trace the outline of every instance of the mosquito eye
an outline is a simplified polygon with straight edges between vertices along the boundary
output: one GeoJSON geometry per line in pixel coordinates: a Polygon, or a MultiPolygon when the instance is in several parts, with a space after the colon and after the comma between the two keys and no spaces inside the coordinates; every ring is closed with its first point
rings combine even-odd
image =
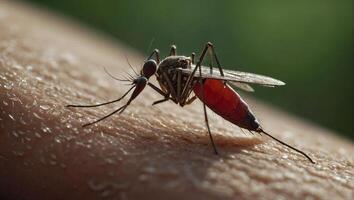
{"type": "Polygon", "coordinates": [[[153,75],[154,75],[157,69],[157,65],[156,61],[151,59],[151,60],[146,61],[143,66],[141,73],[144,76],[148,79],[149,78],[153,75]]]}

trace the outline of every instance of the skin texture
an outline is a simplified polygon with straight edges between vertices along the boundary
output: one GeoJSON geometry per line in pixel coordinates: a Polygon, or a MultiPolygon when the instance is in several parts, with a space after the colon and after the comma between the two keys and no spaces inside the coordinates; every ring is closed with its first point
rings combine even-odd
{"type": "Polygon", "coordinates": [[[120,97],[129,87],[110,78],[103,70],[104,65],[113,74],[118,76],[130,71],[124,55],[128,55],[130,62],[139,69],[145,59],[117,42],[108,39],[79,26],[32,7],[8,2],[0,2],[0,190],[1,197],[9,199],[100,199],[239,199],[353,199],[354,148],[352,143],[339,138],[329,131],[288,115],[254,100],[246,99],[268,132],[308,153],[317,163],[312,164],[302,156],[265,137],[246,133],[209,111],[211,129],[220,153],[219,157],[213,154],[203,120],[202,105],[198,102],[181,108],[169,102],[151,107],[152,102],[162,98],[148,86],[132,103],[123,114],[114,116],[88,128],[81,128],[82,124],[101,117],[124,103],[97,108],[65,108],[66,104],[78,103],[87,104],[107,101],[120,97]]]}

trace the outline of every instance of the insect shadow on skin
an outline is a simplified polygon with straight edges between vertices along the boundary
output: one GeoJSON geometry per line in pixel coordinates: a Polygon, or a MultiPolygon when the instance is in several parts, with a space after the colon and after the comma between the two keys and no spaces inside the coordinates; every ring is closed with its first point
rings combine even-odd
{"type": "Polygon", "coordinates": [[[99,122],[117,113],[121,114],[130,104],[144,89],[147,85],[160,94],[163,98],[152,103],[155,105],[170,100],[174,102],[182,107],[191,103],[198,98],[203,102],[204,119],[212,146],[215,154],[218,154],[210,129],[206,107],[208,107],[217,114],[232,123],[251,132],[255,132],[264,134],[285,146],[305,156],[311,163],[315,163],[307,154],[302,151],[283,142],[264,131],[247,104],[236,91],[231,88],[230,84],[246,91],[253,91],[253,88],[248,84],[254,84],[271,87],[285,85],[282,81],[269,77],[251,73],[228,70],[222,68],[212,43],[208,42],[205,46],[197,62],[195,62],[195,52],[189,56],[177,55],[176,50],[176,46],[172,45],[169,55],[160,61],[159,49],[155,49],[145,61],[140,73],[136,72],[129,62],[128,63],[134,72],[136,77],[129,75],[123,79],[117,78],[112,75],[105,69],[106,73],[114,79],[119,81],[128,82],[132,87],[121,97],[117,99],[103,103],[91,105],[67,105],[67,107],[97,107],[113,103],[118,102],[124,98],[133,90],[131,95],[126,104],[106,115],[92,122],[83,125],[83,128],[99,122]],[[209,67],[202,66],[203,61],[208,51],[209,53],[211,62],[209,67]],[[160,87],[157,86],[148,81],[151,76],[156,77],[160,87]],[[212,60],[216,60],[217,70],[213,68],[212,60]]]}

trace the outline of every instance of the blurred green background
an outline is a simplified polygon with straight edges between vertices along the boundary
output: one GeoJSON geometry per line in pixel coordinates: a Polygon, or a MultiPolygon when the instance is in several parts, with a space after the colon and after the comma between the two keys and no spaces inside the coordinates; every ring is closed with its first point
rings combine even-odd
{"type": "Polygon", "coordinates": [[[35,3],[72,17],[97,29],[113,36],[146,54],[150,42],[154,38],[153,48],[159,48],[163,55],[167,54],[171,44],[175,43],[178,48],[178,53],[188,55],[193,51],[200,52],[207,41],[213,41],[222,64],[228,68],[268,75],[286,81],[286,86],[273,89],[257,87],[254,95],[263,100],[336,131],[354,140],[353,127],[353,12],[352,0],[299,0],[295,1],[277,0],[256,0],[212,1],[200,0],[190,1],[186,0],[174,1],[161,0],[157,1],[138,0],[134,1],[104,0],[30,0],[35,3]]]}

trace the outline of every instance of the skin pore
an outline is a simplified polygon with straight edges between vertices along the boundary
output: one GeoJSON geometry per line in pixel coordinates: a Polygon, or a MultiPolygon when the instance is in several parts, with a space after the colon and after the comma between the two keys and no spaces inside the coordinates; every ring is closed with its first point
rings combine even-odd
{"type": "Polygon", "coordinates": [[[115,115],[95,125],[82,129],[83,124],[99,118],[124,104],[126,100],[118,103],[97,108],[64,108],[68,104],[89,104],[109,101],[121,96],[131,87],[112,79],[104,72],[103,67],[115,75],[133,74],[128,65],[125,54],[136,69],[140,69],[144,58],[128,48],[111,41],[73,23],[62,20],[36,8],[10,2],[0,2],[0,191],[0,196],[9,199],[65,199],[182,199],[301,199],[349,199],[353,198],[354,148],[352,143],[336,137],[331,132],[290,116],[254,100],[246,98],[266,130],[275,136],[306,152],[315,160],[316,164],[311,163],[301,155],[265,137],[245,133],[208,110],[210,125],[220,155],[214,156],[203,120],[202,105],[199,101],[181,108],[170,102],[151,107],[152,102],[163,98],[147,86],[121,115],[115,115]]]}

